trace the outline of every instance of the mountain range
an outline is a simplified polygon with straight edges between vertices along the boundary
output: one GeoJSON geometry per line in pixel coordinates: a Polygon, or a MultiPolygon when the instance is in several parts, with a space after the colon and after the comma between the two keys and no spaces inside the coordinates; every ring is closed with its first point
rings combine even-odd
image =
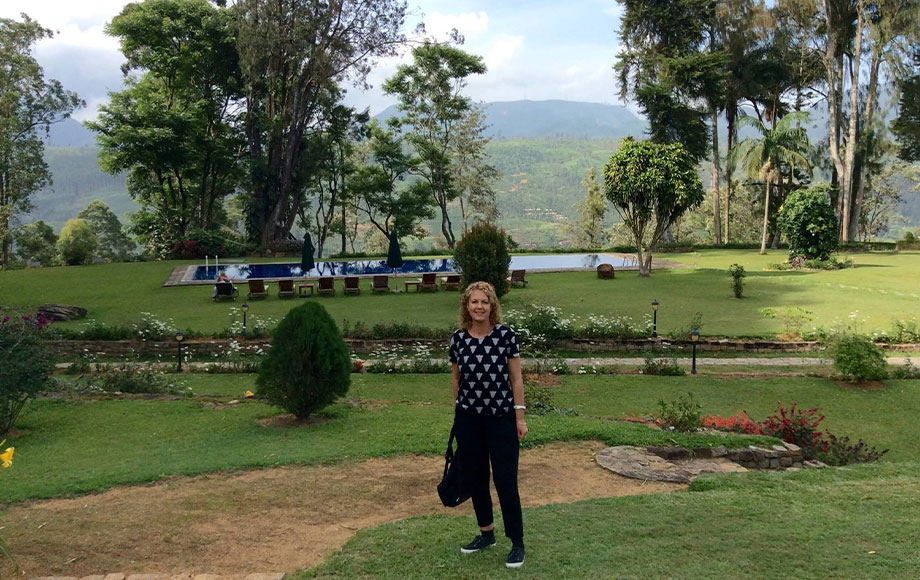
{"type": "MultiPolygon", "coordinates": [[[[581,183],[591,167],[600,172],[624,136],[644,137],[648,123],[623,106],[557,100],[547,101],[518,101],[483,103],[488,125],[486,134],[493,139],[487,146],[488,160],[502,173],[495,185],[502,226],[520,235],[522,243],[544,247],[552,246],[565,236],[563,222],[576,216],[572,204],[584,198],[585,192],[581,183]]],[[[95,199],[105,201],[124,222],[128,213],[136,210],[137,206],[127,192],[124,175],[110,176],[99,170],[94,134],[75,120],[70,119],[52,126],[44,156],[53,174],[54,186],[37,192],[33,199],[36,209],[22,220],[27,223],[41,218],[57,230],[95,199]]],[[[907,194],[898,209],[913,224],[920,224],[920,200],[916,194],[907,194]]],[[[826,122],[816,113],[808,131],[820,132],[826,122]]],[[[375,117],[382,121],[398,114],[397,107],[390,106],[375,117]]],[[[707,165],[703,164],[704,183],[708,184],[707,165]]],[[[440,225],[432,223],[432,231],[437,231],[440,225]]],[[[815,134],[814,140],[826,138],[815,134]]]]}
{"type": "MultiPolygon", "coordinates": [[[[618,139],[630,135],[641,138],[648,124],[625,107],[615,105],[558,100],[536,101],[522,100],[515,101],[484,103],[488,126],[485,132],[486,136],[496,139],[532,139],[555,138],[595,139],[618,139]]],[[[76,120],[68,119],[52,126],[49,138],[45,144],[49,147],[74,147],[95,146],[95,135],[76,120]]],[[[392,104],[374,117],[382,122],[398,114],[397,108],[392,104]]]]}

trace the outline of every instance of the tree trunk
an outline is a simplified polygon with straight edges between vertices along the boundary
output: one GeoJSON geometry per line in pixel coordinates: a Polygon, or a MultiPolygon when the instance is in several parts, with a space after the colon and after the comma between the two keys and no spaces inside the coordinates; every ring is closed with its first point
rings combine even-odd
{"type": "Polygon", "coordinates": [[[765,180],[766,185],[765,190],[764,211],[764,215],[762,237],[762,242],[760,252],[761,255],[766,254],[767,235],[770,197],[770,179],[768,176],[765,180]]]}
{"type": "Polygon", "coordinates": [[[713,192],[713,215],[714,223],[713,227],[714,239],[714,245],[722,245],[721,226],[720,185],[720,176],[721,170],[719,152],[718,127],[718,111],[716,107],[710,105],[710,113],[712,121],[712,159],[711,188],[713,192]]]}
{"type": "Polygon", "coordinates": [[[859,1],[857,5],[857,25],[851,64],[850,111],[844,166],[844,185],[841,191],[843,198],[843,213],[841,217],[842,228],[841,235],[841,241],[853,241],[855,237],[855,228],[851,229],[851,216],[854,212],[854,182],[856,151],[858,146],[858,132],[859,116],[858,112],[859,94],[859,78],[862,48],[863,28],[863,2],[859,1]]]}
{"type": "Polygon", "coordinates": [[[449,249],[453,250],[455,246],[455,238],[452,229],[452,225],[448,213],[446,199],[442,204],[439,199],[439,204],[441,208],[442,216],[442,233],[444,236],[449,249]]]}
{"type": "Polygon", "coordinates": [[[640,240],[637,244],[637,255],[638,277],[649,277],[649,266],[645,259],[642,246],[640,240]]]}
{"type": "MultiPolygon", "coordinates": [[[[827,89],[829,134],[828,138],[830,155],[838,181],[838,194],[837,215],[840,220],[843,213],[843,199],[846,194],[846,177],[844,163],[840,154],[840,130],[841,118],[840,101],[842,94],[842,55],[837,55],[838,35],[842,33],[834,17],[835,6],[832,0],[823,0],[825,21],[827,29],[827,40],[823,60],[826,75],[827,89]]],[[[838,238],[842,239],[842,226],[838,238]]]]}

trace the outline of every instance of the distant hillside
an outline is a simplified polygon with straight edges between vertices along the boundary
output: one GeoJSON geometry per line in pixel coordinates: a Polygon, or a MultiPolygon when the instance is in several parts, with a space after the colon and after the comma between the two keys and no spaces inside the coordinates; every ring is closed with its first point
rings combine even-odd
{"type": "Polygon", "coordinates": [[[124,175],[113,176],[102,172],[98,165],[97,150],[95,146],[73,147],[45,147],[45,160],[48,164],[53,177],[53,185],[37,192],[31,199],[36,209],[29,215],[24,217],[23,221],[28,223],[41,219],[53,226],[58,232],[67,220],[73,218],[93,200],[98,199],[107,203],[115,214],[126,224],[127,213],[137,210],[137,206],[127,192],[124,175]]]}
{"type": "Polygon", "coordinates": [[[79,121],[69,118],[52,125],[46,143],[46,147],[95,147],[95,133],[84,127],[79,121]]]}
{"type": "MultiPolygon", "coordinates": [[[[498,139],[582,138],[593,139],[618,139],[629,135],[642,137],[648,124],[624,107],[604,104],[557,100],[539,101],[523,101],[496,102],[484,104],[489,126],[485,135],[498,139]]],[[[394,104],[374,117],[382,122],[399,114],[394,104]]]]}
{"type": "MultiPolygon", "coordinates": [[[[488,103],[487,109],[495,138],[487,146],[488,159],[501,171],[501,179],[495,184],[502,225],[523,245],[554,246],[565,238],[564,221],[575,217],[572,205],[586,195],[581,183],[591,167],[597,168],[599,180],[604,165],[616,149],[622,137],[628,134],[641,136],[645,128],[644,122],[622,107],[562,101],[488,103]]],[[[54,187],[38,192],[33,198],[37,210],[23,219],[27,223],[41,218],[59,230],[66,220],[74,217],[94,199],[104,200],[123,221],[137,206],[127,193],[124,176],[110,176],[99,170],[93,134],[75,121],[69,120],[53,126],[45,155],[54,177],[54,187]],[[60,146],[65,143],[84,145],[60,146]]],[[[920,225],[920,194],[906,193],[898,211],[910,219],[913,229],[920,225]]],[[[453,214],[456,233],[461,229],[459,215],[453,214]]],[[[701,173],[708,186],[707,166],[703,164],[701,173]]],[[[395,113],[395,107],[381,113],[378,118],[395,113]]],[[[439,219],[431,223],[432,231],[439,231],[439,219]]],[[[608,224],[618,218],[612,211],[608,217],[608,224]]]]}

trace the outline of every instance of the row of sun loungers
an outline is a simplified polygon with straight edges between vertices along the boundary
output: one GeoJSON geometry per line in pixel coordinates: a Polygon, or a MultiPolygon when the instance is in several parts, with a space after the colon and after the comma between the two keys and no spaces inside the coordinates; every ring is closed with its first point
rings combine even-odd
{"type": "MultiPolygon", "coordinates": [[[[331,296],[336,294],[335,277],[321,277],[314,282],[303,282],[292,279],[281,279],[277,281],[279,298],[292,298],[296,296],[312,295],[315,287],[318,296],[331,296]]],[[[420,280],[403,280],[407,292],[411,286],[418,291],[458,290],[461,283],[460,275],[448,275],[441,278],[439,283],[437,273],[425,273],[420,280]]],[[[215,285],[214,301],[234,300],[238,297],[239,291],[232,282],[222,282],[215,285]]],[[[269,293],[269,285],[261,279],[249,279],[247,296],[248,300],[267,298],[269,293]]],[[[390,286],[390,275],[373,275],[370,288],[372,293],[393,291],[390,286]]],[[[345,294],[360,294],[359,276],[345,276],[342,280],[345,294]]],[[[524,286],[528,283],[524,280],[525,270],[513,270],[508,281],[514,286],[524,286]]]]}

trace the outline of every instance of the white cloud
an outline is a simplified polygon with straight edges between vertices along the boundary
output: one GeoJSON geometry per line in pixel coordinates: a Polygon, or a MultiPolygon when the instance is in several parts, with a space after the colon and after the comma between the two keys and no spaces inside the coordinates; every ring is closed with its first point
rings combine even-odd
{"type": "Polygon", "coordinates": [[[490,71],[500,68],[507,63],[518,53],[518,49],[522,46],[524,40],[524,36],[511,36],[501,35],[493,44],[484,57],[485,63],[490,71]]]}
{"type": "Polygon", "coordinates": [[[447,40],[452,29],[456,28],[467,40],[474,40],[484,34],[488,30],[489,18],[484,10],[477,13],[447,14],[438,12],[434,12],[425,16],[424,20],[427,34],[441,41],[447,40]]]}

